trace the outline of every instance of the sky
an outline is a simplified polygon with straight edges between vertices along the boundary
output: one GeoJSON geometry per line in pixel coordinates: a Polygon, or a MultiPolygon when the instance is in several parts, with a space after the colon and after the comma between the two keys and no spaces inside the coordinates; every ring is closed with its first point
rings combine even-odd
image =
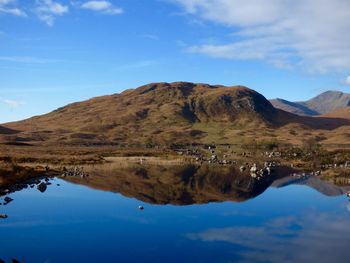
{"type": "Polygon", "coordinates": [[[152,82],[162,82],[185,81],[229,85],[245,85],[261,93],[269,99],[277,97],[295,101],[308,99],[326,90],[338,90],[350,93],[350,0],[132,0],[98,1],[74,0],[0,0],[0,123],[14,121],[49,112],[66,104],[98,96],[116,93],[152,82]]]}

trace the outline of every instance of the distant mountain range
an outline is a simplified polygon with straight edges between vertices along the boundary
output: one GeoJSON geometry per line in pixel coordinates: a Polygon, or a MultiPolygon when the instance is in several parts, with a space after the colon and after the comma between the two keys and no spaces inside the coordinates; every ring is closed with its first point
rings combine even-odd
{"type": "Polygon", "coordinates": [[[307,101],[297,102],[293,102],[282,99],[276,99],[270,100],[273,106],[279,109],[296,114],[306,116],[314,116],[326,114],[339,109],[350,106],[350,94],[345,93],[337,91],[327,91],[307,101]]]}
{"type": "Polygon", "coordinates": [[[99,97],[65,106],[50,113],[18,122],[3,124],[0,130],[0,142],[40,144],[109,145],[113,144],[124,145],[163,145],[197,143],[234,144],[248,144],[257,142],[278,141],[291,144],[299,144],[310,138],[316,138],[323,143],[344,143],[350,139],[350,120],[339,115],[349,113],[345,110],[326,116],[317,117],[301,116],[294,114],[291,108],[314,115],[332,110],[347,104],[346,94],[333,92],[327,92],[303,104],[293,103],[283,103],[291,107],[282,111],[278,105],[273,106],[264,96],[246,87],[240,86],[227,87],[219,85],[213,85],[184,82],[153,83],[112,95],[99,97]]]}
{"type": "Polygon", "coordinates": [[[309,176],[301,177],[296,177],[290,176],[284,177],[273,182],[272,186],[279,188],[288,186],[293,185],[306,185],[327,196],[338,196],[346,194],[350,189],[350,186],[339,186],[334,184],[330,182],[324,181],[317,177],[308,175],[309,176]]]}

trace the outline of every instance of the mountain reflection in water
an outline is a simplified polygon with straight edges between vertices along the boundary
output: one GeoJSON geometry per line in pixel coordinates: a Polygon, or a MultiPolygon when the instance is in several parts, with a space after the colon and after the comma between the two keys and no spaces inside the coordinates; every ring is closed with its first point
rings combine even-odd
{"type": "Polygon", "coordinates": [[[213,202],[233,201],[238,202],[245,201],[256,197],[263,193],[269,186],[282,187],[291,184],[302,184],[307,185],[326,195],[340,195],[345,193],[350,187],[343,187],[337,186],[313,176],[306,176],[302,178],[297,178],[289,176],[290,170],[285,167],[275,168],[273,175],[256,178],[250,176],[248,172],[243,173],[234,167],[230,166],[202,165],[203,166],[192,165],[172,166],[150,165],[134,165],[130,166],[118,166],[112,165],[96,166],[90,169],[90,177],[83,179],[72,177],[66,178],[67,181],[88,186],[92,188],[111,192],[120,193],[125,196],[132,197],[145,202],[155,204],[168,204],[179,205],[202,204],[213,202]]]}

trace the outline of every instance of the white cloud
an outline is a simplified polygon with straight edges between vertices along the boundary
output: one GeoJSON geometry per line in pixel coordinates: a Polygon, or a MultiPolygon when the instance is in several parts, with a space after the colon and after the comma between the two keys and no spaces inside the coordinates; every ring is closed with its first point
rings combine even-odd
{"type": "Polygon", "coordinates": [[[37,3],[36,12],[40,20],[44,21],[47,25],[52,26],[53,26],[54,22],[56,16],[61,16],[69,12],[69,7],[60,3],[50,0],[37,0],[37,3]]]}
{"type": "Polygon", "coordinates": [[[4,8],[0,7],[0,14],[1,12],[4,13],[10,14],[12,15],[25,17],[26,15],[27,14],[23,11],[17,8],[4,8]]]}
{"type": "Polygon", "coordinates": [[[124,12],[122,8],[116,7],[113,4],[108,1],[88,1],[81,5],[82,8],[100,12],[105,14],[116,15],[122,14],[124,12]]]}
{"type": "Polygon", "coordinates": [[[0,0],[0,13],[10,14],[11,15],[25,17],[27,16],[25,12],[22,10],[16,7],[14,7],[14,5],[16,1],[14,0],[0,0]]]}
{"type": "Polygon", "coordinates": [[[348,76],[345,81],[346,84],[349,85],[350,85],[350,76],[348,76]]]}
{"type": "Polygon", "coordinates": [[[24,103],[19,101],[6,99],[0,98],[0,102],[4,103],[5,104],[11,108],[11,109],[15,109],[23,105],[24,105],[24,103]]]}
{"type": "Polygon", "coordinates": [[[215,58],[263,60],[278,66],[296,66],[312,71],[323,72],[345,70],[350,68],[350,35],[347,31],[350,27],[350,1],[346,0],[296,0],[292,1],[278,0],[173,0],[183,7],[186,13],[192,16],[226,26],[233,31],[232,40],[225,43],[195,45],[188,49],[192,52],[201,53],[215,58]]]}

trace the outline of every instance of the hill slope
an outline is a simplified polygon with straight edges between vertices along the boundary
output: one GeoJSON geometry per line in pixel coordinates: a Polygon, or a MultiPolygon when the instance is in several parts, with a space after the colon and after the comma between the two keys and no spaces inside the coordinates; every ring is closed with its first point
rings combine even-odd
{"type": "Polygon", "coordinates": [[[344,107],[328,113],[321,115],[323,117],[333,118],[337,118],[350,119],[350,107],[344,107]]]}
{"type": "Polygon", "coordinates": [[[295,114],[306,116],[313,116],[320,115],[345,107],[350,106],[350,94],[345,93],[337,91],[327,91],[307,101],[303,102],[291,102],[286,100],[280,99],[275,99],[270,101],[275,107],[295,114]]]}
{"type": "Polygon", "coordinates": [[[5,124],[6,128],[20,131],[16,134],[5,136],[3,140],[45,144],[73,144],[82,145],[107,144],[140,145],[158,144],[162,145],[195,143],[236,144],[250,143],[254,141],[279,140],[289,143],[299,143],[308,137],[322,135],[326,132],[344,126],[350,125],[350,121],[341,119],[301,117],[275,108],[265,97],[253,90],[240,86],[226,87],[219,85],[196,84],[185,82],[154,83],[112,95],[99,97],[65,106],[45,115],[34,117],[23,121],[5,124]]]}

